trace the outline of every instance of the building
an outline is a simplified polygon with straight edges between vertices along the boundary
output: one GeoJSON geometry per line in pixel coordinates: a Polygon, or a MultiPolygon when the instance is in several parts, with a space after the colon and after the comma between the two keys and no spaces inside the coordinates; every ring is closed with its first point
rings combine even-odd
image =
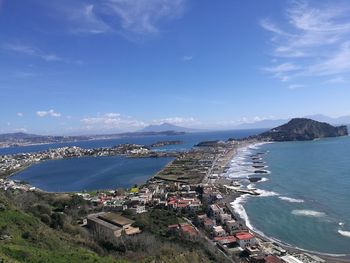
{"type": "Polygon", "coordinates": [[[231,235],[235,233],[239,228],[239,223],[235,220],[231,219],[231,220],[226,221],[226,228],[227,232],[231,234],[231,235]]]}
{"type": "Polygon", "coordinates": [[[249,246],[249,247],[254,246],[258,243],[257,242],[256,239],[254,235],[248,232],[238,232],[240,233],[236,233],[235,235],[237,239],[239,246],[244,249],[249,246]]]}
{"type": "Polygon", "coordinates": [[[212,204],[214,205],[210,205],[210,213],[212,217],[216,220],[220,220],[220,214],[225,212],[223,210],[223,209],[216,204],[212,204]]]}
{"type": "Polygon", "coordinates": [[[215,221],[209,218],[205,218],[203,224],[204,224],[204,228],[208,231],[209,231],[216,225],[215,221]]]}
{"type": "Polygon", "coordinates": [[[106,241],[113,242],[124,233],[127,235],[131,235],[141,233],[140,229],[136,227],[136,228],[131,226],[134,222],[134,221],[124,217],[117,213],[109,212],[102,212],[100,213],[92,214],[87,217],[87,225],[91,232],[93,236],[97,239],[106,241]]]}
{"type": "Polygon", "coordinates": [[[222,246],[225,247],[234,247],[236,245],[237,239],[233,236],[224,236],[222,237],[215,237],[214,240],[222,246]]]}
{"type": "Polygon", "coordinates": [[[221,237],[226,236],[226,231],[221,227],[223,226],[214,226],[213,229],[213,233],[214,237],[221,237]]]}
{"type": "Polygon", "coordinates": [[[198,215],[197,218],[200,223],[204,223],[205,220],[208,219],[207,215],[205,214],[200,214],[202,215],[198,215]]]}
{"type": "Polygon", "coordinates": [[[219,218],[220,218],[220,222],[223,224],[227,224],[225,223],[233,218],[232,217],[231,214],[224,213],[220,213],[219,218]]]}
{"type": "Polygon", "coordinates": [[[131,209],[135,214],[139,214],[147,212],[146,207],[143,205],[137,205],[131,208],[131,209]]]}

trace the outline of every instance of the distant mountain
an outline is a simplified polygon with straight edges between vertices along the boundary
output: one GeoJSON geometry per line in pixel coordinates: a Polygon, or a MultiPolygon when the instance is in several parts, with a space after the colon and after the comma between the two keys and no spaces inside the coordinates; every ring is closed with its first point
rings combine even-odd
{"type": "Polygon", "coordinates": [[[32,144],[55,143],[69,142],[83,140],[87,140],[91,138],[87,136],[53,136],[43,135],[29,134],[20,132],[18,133],[12,133],[0,134],[0,147],[17,146],[28,145],[32,144]]]}
{"type": "Polygon", "coordinates": [[[111,139],[132,137],[151,136],[163,135],[164,136],[177,135],[181,135],[186,132],[180,131],[168,130],[166,131],[149,131],[131,132],[112,134],[95,135],[71,136],[57,136],[41,135],[22,133],[12,133],[0,134],[0,147],[9,147],[31,145],[37,144],[54,143],[61,143],[81,141],[88,140],[111,139]]]}
{"type": "Polygon", "coordinates": [[[305,118],[307,118],[312,119],[317,121],[329,123],[335,125],[349,125],[350,123],[350,116],[343,116],[334,118],[326,116],[321,114],[316,114],[318,115],[313,115],[305,116],[305,118]]]}
{"type": "Polygon", "coordinates": [[[348,131],[347,126],[342,126],[336,127],[324,122],[320,122],[313,120],[305,118],[296,118],[291,120],[286,124],[279,126],[261,134],[257,136],[260,139],[266,139],[274,141],[296,141],[313,140],[318,138],[333,137],[348,135],[348,131]]]}
{"type": "Polygon", "coordinates": [[[168,123],[161,123],[163,124],[155,125],[150,125],[139,131],[142,132],[163,132],[167,131],[184,132],[195,132],[200,130],[198,130],[189,128],[178,126],[168,123]]]}
{"type": "Polygon", "coordinates": [[[279,120],[265,119],[267,120],[263,120],[251,123],[246,123],[240,124],[234,127],[236,129],[267,129],[275,127],[283,124],[287,122],[289,120],[287,119],[277,119],[279,120]]]}

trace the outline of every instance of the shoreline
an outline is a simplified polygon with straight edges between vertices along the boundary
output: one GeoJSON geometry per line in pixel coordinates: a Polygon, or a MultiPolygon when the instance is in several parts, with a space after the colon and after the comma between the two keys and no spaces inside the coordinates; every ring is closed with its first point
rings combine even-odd
{"type": "MultiPolygon", "coordinates": [[[[312,254],[318,256],[323,259],[327,262],[350,262],[350,253],[338,254],[328,253],[304,249],[290,244],[286,242],[267,235],[262,231],[256,228],[250,223],[249,218],[244,207],[244,204],[247,199],[251,198],[249,194],[235,192],[235,194],[230,193],[228,197],[229,199],[227,205],[232,214],[234,214],[238,222],[255,234],[258,238],[264,242],[270,242],[278,244],[281,247],[289,252],[294,253],[307,253],[312,254]],[[242,207],[243,211],[237,211],[239,205],[242,207]],[[242,217],[243,212],[246,216],[242,217]]],[[[237,158],[237,154],[240,149],[254,149],[255,147],[274,142],[252,142],[245,145],[241,145],[236,149],[236,153],[230,161],[230,163],[237,158]]],[[[234,181],[248,180],[248,176],[244,177],[229,177],[223,173],[221,176],[223,180],[224,179],[234,181]]],[[[222,181],[220,184],[223,185],[222,181]]]]}

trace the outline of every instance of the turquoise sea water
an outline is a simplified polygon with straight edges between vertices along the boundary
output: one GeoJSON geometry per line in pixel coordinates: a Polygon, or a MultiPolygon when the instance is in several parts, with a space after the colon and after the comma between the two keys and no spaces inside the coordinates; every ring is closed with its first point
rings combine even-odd
{"type": "Polygon", "coordinates": [[[304,249],[333,254],[350,254],[350,137],[342,137],[306,142],[290,142],[267,144],[257,149],[250,150],[250,152],[267,151],[263,158],[266,163],[271,174],[264,176],[269,180],[251,186],[262,190],[263,196],[246,199],[243,205],[249,218],[251,225],[268,236],[304,249]]]}

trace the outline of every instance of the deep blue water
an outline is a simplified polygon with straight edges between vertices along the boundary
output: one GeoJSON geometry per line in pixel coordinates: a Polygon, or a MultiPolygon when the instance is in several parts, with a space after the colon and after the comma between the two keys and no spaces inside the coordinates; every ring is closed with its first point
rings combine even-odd
{"type": "Polygon", "coordinates": [[[267,144],[255,151],[269,151],[263,156],[272,174],[265,176],[268,181],[255,184],[255,187],[268,191],[265,197],[248,198],[244,206],[249,217],[251,224],[266,235],[275,238],[304,249],[328,253],[344,254],[350,254],[350,137],[342,137],[306,142],[290,142],[267,144]]]}
{"type": "Polygon", "coordinates": [[[93,157],[73,158],[45,161],[38,164],[34,165],[12,177],[14,179],[22,180],[28,182],[32,185],[44,190],[52,192],[65,192],[102,189],[116,189],[120,187],[127,188],[137,184],[143,183],[158,171],[162,169],[173,158],[142,158],[136,159],[113,156],[107,157],[93,157]]]}
{"type": "MultiPolygon", "coordinates": [[[[143,183],[170,162],[171,158],[160,158],[130,159],[123,157],[89,157],[85,158],[77,158],[47,161],[34,165],[12,177],[12,178],[25,181],[36,187],[49,191],[65,192],[86,190],[109,189],[114,189],[118,187],[129,187],[136,183],[143,183]]],[[[32,152],[45,150],[51,148],[76,145],[84,148],[107,147],[123,143],[127,143],[150,144],[158,141],[169,140],[183,140],[184,144],[161,147],[158,150],[184,150],[189,149],[194,145],[201,141],[208,140],[225,140],[232,137],[236,138],[240,138],[261,132],[261,130],[242,130],[240,131],[227,131],[200,133],[194,133],[176,136],[154,136],[135,138],[127,138],[110,140],[88,141],[65,144],[43,145],[0,149],[0,154],[26,152],[32,152]]]]}

